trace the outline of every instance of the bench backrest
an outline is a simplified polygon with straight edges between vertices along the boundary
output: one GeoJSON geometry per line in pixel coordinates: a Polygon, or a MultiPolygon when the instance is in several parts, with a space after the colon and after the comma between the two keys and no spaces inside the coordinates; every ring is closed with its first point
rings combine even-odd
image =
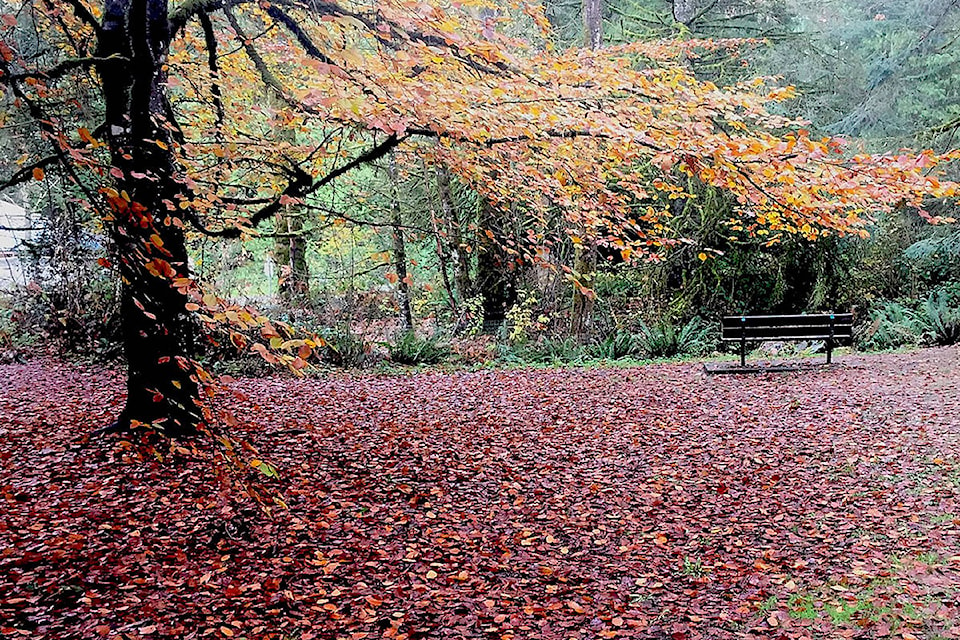
{"type": "Polygon", "coordinates": [[[824,313],[820,314],[750,316],[725,316],[722,320],[722,341],[756,340],[831,340],[838,344],[851,343],[853,335],[853,315],[849,313],[824,313]]]}

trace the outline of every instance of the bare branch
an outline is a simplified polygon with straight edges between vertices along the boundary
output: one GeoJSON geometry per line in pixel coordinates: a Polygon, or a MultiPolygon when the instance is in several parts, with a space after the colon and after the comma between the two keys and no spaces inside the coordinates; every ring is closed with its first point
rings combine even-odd
{"type": "Polygon", "coordinates": [[[223,127],[225,116],[223,102],[219,82],[219,66],[217,58],[218,47],[217,41],[209,15],[202,13],[198,16],[204,33],[205,42],[208,54],[208,64],[212,77],[212,86],[211,91],[217,115],[217,121],[218,127],[223,127]]]}
{"type": "Polygon", "coordinates": [[[317,59],[326,64],[336,66],[334,62],[320,50],[305,31],[295,20],[276,5],[271,5],[266,9],[267,14],[277,22],[283,24],[295,37],[307,54],[317,59]]]}
{"type": "Polygon", "coordinates": [[[59,156],[55,155],[49,155],[32,164],[23,167],[6,180],[0,184],[0,193],[17,185],[28,181],[33,178],[35,169],[43,169],[59,160],[59,156]]]}
{"type": "Polygon", "coordinates": [[[64,60],[49,69],[23,73],[13,74],[6,78],[12,81],[21,81],[32,78],[37,79],[55,79],[77,68],[92,67],[113,64],[128,63],[131,59],[118,55],[113,55],[104,57],[91,56],[64,60]]]}
{"type": "MultiPolygon", "coordinates": [[[[253,214],[244,224],[249,228],[254,228],[264,221],[273,217],[284,205],[284,201],[289,198],[299,198],[314,192],[357,167],[380,159],[407,138],[393,134],[345,164],[333,170],[322,178],[315,180],[298,168],[298,172],[279,195],[253,214]]],[[[203,234],[213,237],[237,238],[242,234],[242,228],[230,227],[217,230],[206,228],[196,216],[187,212],[187,220],[203,234]]]]}
{"type": "Polygon", "coordinates": [[[279,98],[283,100],[292,106],[296,106],[287,95],[283,86],[279,80],[268,67],[265,61],[256,49],[251,39],[247,37],[239,22],[229,6],[224,8],[224,12],[232,28],[240,41],[245,52],[253,63],[264,83],[276,92],[279,98]]]}
{"type": "MultiPolygon", "coordinates": [[[[537,137],[522,135],[494,138],[483,140],[477,140],[424,128],[407,128],[407,134],[433,138],[440,138],[453,140],[457,142],[489,147],[518,142],[529,142],[537,139],[537,137]]],[[[584,130],[546,130],[542,134],[548,138],[568,139],[575,138],[587,138],[606,139],[610,137],[606,134],[584,130]]],[[[646,147],[656,151],[662,150],[642,141],[636,141],[637,145],[646,147]]]]}
{"type": "Polygon", "coordinates": [[[44,227],[12,227],[4,225],[0,225],[0,231],[13,232],[25,232],[42,231],[44,227]]]}

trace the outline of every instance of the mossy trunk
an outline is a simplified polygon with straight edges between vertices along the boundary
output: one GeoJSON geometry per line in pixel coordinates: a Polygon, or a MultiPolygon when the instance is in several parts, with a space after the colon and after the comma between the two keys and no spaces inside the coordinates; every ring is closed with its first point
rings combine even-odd
{"type": "Polygon", "coordinates": [[[398,315],[401,331],[410,331],[414,328],[411,308],[410,291],[410,279],[407,268],[406,244],[403,231],[402,214],[399,198],[399,175],[395,158],[392,153],[389,160],[389,173],[392,186],[391,213],[393,253],[393,262],[397,280],[397,297],[398,315]]]}
{"type": "Polygon", "coordinates": [[[309,300],[309,266],[307,260],[307,241],[304,233],[303,220],[295,211],[287,210],[277,214],[275,224],[274,259],[278,267],[278,293],[282,302],[287,305],[301,304],[309,300]]]}

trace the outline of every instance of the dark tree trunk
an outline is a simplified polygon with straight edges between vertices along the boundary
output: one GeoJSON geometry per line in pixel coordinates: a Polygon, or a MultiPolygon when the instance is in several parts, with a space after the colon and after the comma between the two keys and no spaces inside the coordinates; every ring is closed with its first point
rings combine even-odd
{"type": "Polygon", "coordinates": [[[439,226],[440,221],[438,217],[437,213],[434,209],[431,213],[431,221],[435,243],[435,248],[438,261],[438,266],[453,318],[456,320],[459,316],[458,303],[449,276],[448,262],[450,257],[439,226]]]}
{"type": "Polygon", "coordinates": [[[122,283],[121,305],[124,348],[128,368],[127,401],[115,425],[122,430],[143,423],[152,424],[174,437],[192,434],[201,418],[199,386],[194,365],[190,358],[199,331],[184,307],[187,299],[174,285],[174,279],[189,276],[185,233],[181,221],[175,217],[177,186],[173,178],[170,128],[165,114],[169,112],[164,93],[165,77],[164,69],[170,38],[167,0],[108,0],[105,5],[98,56],[120,55],[130,62],[102,67],[101,78],[105,101],[107,134],[114,167],[120,171],[117,178],[118,197],[111,198],[114,214],[106,223],[115,246],[122,283]]]}
{"type": "MultiPolygon", "coordinates": [[[[278,268],[278,294],[282,303],[291,306],[307,302],[309,298],[309,268],[307,260],[307,240],[303,232],[303,219],[302,212],[298,211],[295,205],[287,205],[277,212],[275,219],[275,258],[278,268]]],[[[296,130],[292,127],[277,123],[277,132],[283,141],[296,145],[296,130]]],[[[270,106],[282,106],[282,100],[271,90],[267,98],[270,106]]]]}
{"type": "Polygon", "coordinates": [[[593,319],[595,307],[595,297],[593,293],[594,277],[596,270],[598,253],[595,241],[589,238],[585,238],[582,243],[576,245],[574,249],[574,262],[573,267],[575,280],[571,316],[571,334],[584,341],[589,338],[593,329],[593,319]]]}
{"type": "Polygon", "coordinates": [[[483,330],[487,333],[492,333],[498,330],[505,320],[507,309],[516,302],[517,294],[516,290],[517,274],[516,265],[497,240],[502,235],[496,210],[485,199],[481,205],[478,235],[477,277],[476,286],[482,300],[483,320],[483,330]]]}
{"type": "Polygon", "coordinates": [[[398,280],[397,285],[397,293],[399,316],[402,331],[409,331],[413,329],[413,323],[410,299],[409,276],[407,270],[407,260],[405,242],[403,232],[401,211],[399,197],[398,173],[394,156],[391,154],[389,161],[389,172],[393,190],[391,200],[393,256],[394,266],[398,280]]]}

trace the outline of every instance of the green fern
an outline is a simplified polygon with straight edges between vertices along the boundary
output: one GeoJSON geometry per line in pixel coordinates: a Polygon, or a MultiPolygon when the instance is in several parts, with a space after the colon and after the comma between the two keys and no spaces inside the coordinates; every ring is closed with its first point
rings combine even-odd
{"type": "Polygon", "coordinates": [[[644,353],[650,358],[667,357],[673,357],[679,355],[694,355],[701,354],[709,350],[710,342],[710,328],[699,318],[695,317],[678,329],[671,321],[663,321],[651,326],[641,323],[639,332],[636,337],[637,342],[644,353]]]}
{"type": "Polygon", "coordinates": [[[949,292],[941,290],[931,293],[925,302],[923,308],[933,342],[939,345],[952,345],[960,342],[960,309],[952,304],[955,300],[949,292]]]}
{"type": "Polygon", "coordinates": [[[390,360],[396,363],[406,365],[430,365],[437,364],[445,360],[451,353],[449,346],[437,336],[432,336],[425,338],[418,337],[414,331],[406,331],[393,343],[387,345],[390,356],[390,360]]]}

